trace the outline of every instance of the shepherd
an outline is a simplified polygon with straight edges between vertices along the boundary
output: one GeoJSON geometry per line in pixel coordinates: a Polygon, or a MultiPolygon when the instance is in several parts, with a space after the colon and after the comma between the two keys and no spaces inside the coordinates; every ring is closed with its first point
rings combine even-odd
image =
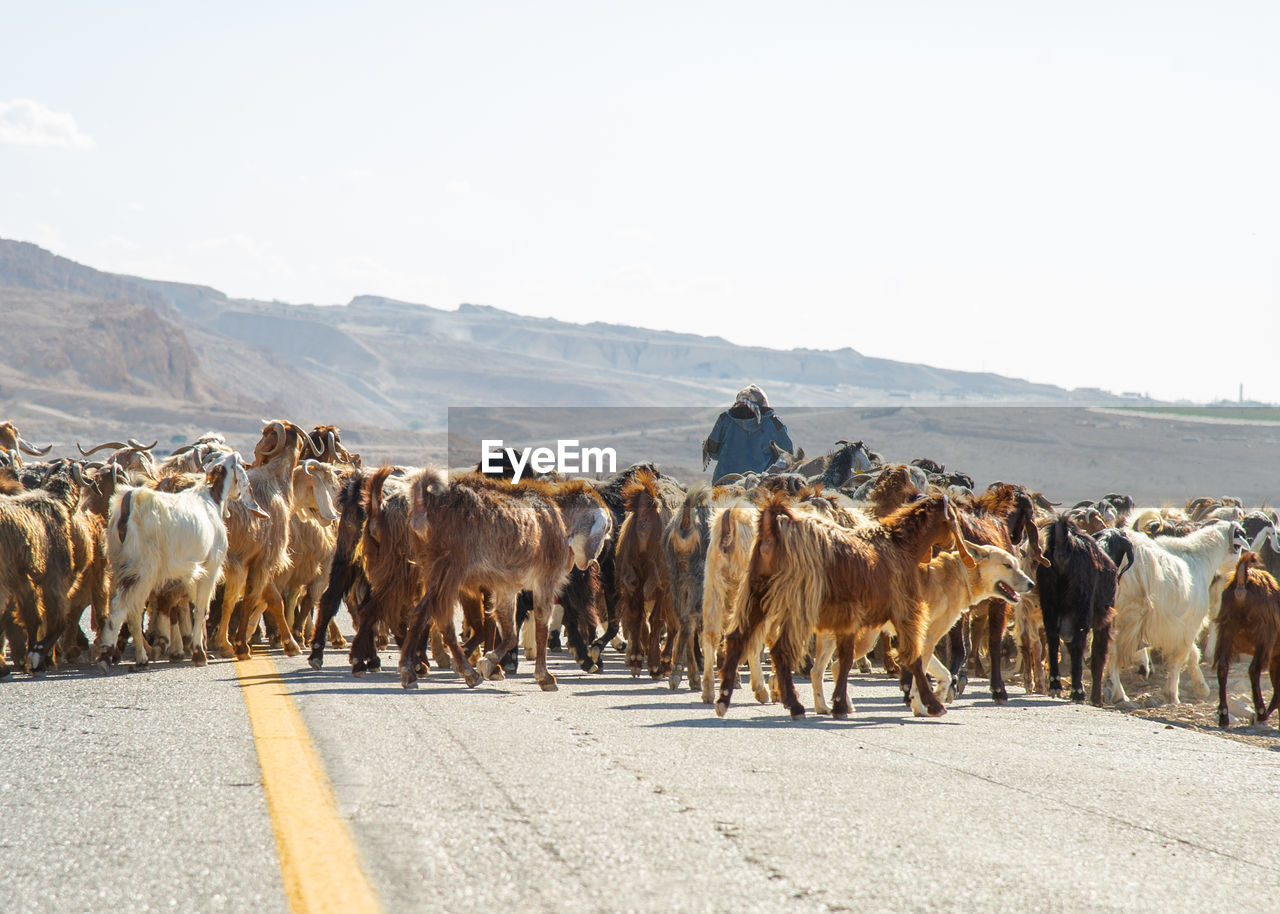
{"type": "Polygon", "coordinates": [[[704,471],[714,457],[717,461],[712,480],[717,484],[726,475],[752,472],[761,473],[774,461],[771,442],[789,452],[794,450],[787,428],[770,407],[765,393],[757,386],[751,385],[739,391],[732,407],[720,413],[710,434],[703,445],[702,454],[704,471]]]}

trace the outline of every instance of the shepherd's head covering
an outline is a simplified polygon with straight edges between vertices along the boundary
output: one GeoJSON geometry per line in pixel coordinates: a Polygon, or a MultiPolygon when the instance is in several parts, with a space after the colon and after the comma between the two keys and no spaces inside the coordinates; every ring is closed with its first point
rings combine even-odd
{"type": "Polygon", "coordinates": [[[756,418],[757,424],[761,423],[762,412],[771,409],[765,394],[757,385],[751,385],[737,392],[734,406],[742,405],[750,408],[756,418]]]}

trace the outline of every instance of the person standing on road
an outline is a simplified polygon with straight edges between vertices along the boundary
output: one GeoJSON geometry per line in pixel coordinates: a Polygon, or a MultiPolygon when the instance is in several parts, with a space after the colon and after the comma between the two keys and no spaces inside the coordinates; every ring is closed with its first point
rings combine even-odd
{"type": "Polygon", "coordinates": [[[717,460],[712,482],[719,482],[725,475],[752,472],[762,472],[775,461],[769,444],[774,443],[790,453],[793,447],[787,428],[774,413],[764,392],[758,386],[752,385],[739,391],[733,406],[719,415],[709,437],[704,442],[702,451],[704,471],[713,458],[717,460]]]}

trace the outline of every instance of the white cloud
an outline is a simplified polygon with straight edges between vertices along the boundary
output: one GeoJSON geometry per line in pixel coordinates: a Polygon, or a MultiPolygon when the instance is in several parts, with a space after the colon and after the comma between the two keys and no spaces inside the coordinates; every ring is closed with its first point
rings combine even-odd
{"type": "Polygon", "coordinates": [[[30,99],[16,99],[9,101],[0,101],[0,144],[55,148],[93,148],[95,144],[92,138],[82,132],[70,114],[55,112],[38,102],[30,99]]]}

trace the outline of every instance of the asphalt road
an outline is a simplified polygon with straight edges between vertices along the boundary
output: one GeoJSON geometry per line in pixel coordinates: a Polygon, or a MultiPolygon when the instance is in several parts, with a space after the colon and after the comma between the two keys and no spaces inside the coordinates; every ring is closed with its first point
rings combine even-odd
{"type": "MultiPolygon", "coordinates": [[[[434,671],[415,692],[399,689],[392,653],[383,655],[386,672],[354,680],[332,651],[327,669],[313,673],[302,659],[271,655],[306,724],[367,876],[387,911],[924,911],[1271,910],[1280,886],[1280,758],[1273,752],[1113,712],[1017,695],[1005,708],[992,706],[979,683],[940,720],[914,720],[883,676],[854,676],[852,719],[793,721],[741,690],[724,721],[690,692],[630,679],[615,661],[604,674],[588,675],[555,654],[560,691],[541,693],[524,663],[519,676],[468,691],[454,674],[434,671]]],[[[0,911],[287,911],[289,907],[242,689],[231,661],[205,667],[160,663],[143,673],[60,670],[38,679],[15,674],[0,686],[0,911]]]]}

